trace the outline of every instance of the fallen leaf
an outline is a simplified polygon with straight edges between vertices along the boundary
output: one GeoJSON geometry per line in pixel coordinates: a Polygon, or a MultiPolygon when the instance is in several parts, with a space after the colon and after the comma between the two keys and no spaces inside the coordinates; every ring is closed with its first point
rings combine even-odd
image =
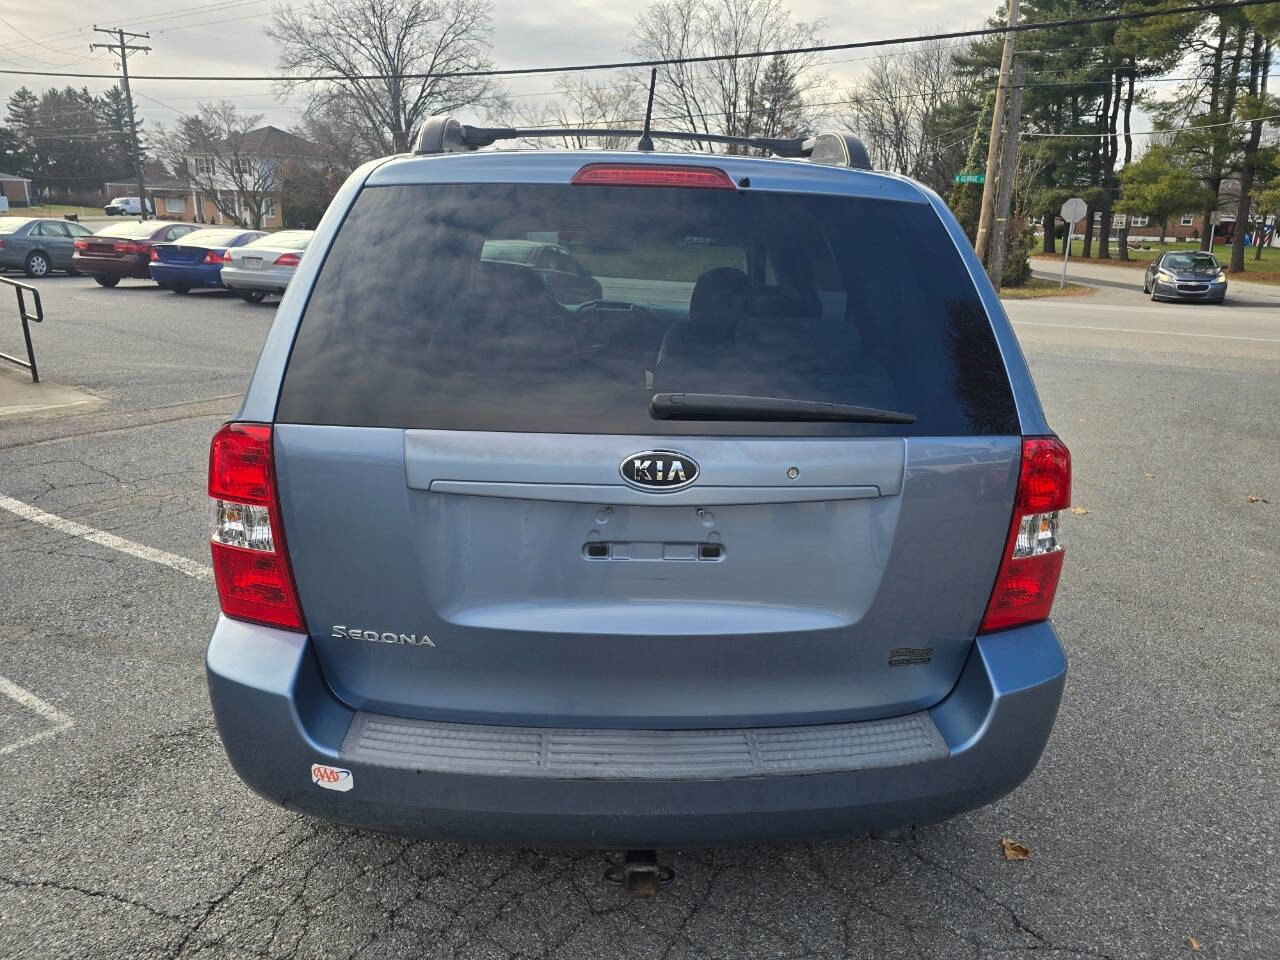
{"type": "Polygon", "coordinates": [[[1029,858],[1030,852],[1028,847],[1006,836],[1002,841],[1003,850],[1006,860],[1013,861],[1025,860],[1029,858]]]}
{"type": "Polygon", "coordinates": [[[1071,513],[1075,515],[1085,515],[1091,512],[1086,508],[1081,507],[1077,506],[1071,507],[1071,513]]]}
{"type": "Polygon", "coordinates": [[[1256,503],[1260,502],[1269,504],[1271,500],[1255,495],[1251,494],[1247,496],[1247,501],[1251,503],[1256,503]]]}
{"type": "Polygon", "coordinates": [[[1201,946],[1198,940],[1194,937],[1188,936],[1189,945],[1194,952],[1200,952],[1201,946]]]}
{"type": "Polygon", "coordinates": [[[1146,473],[1145,476],[1147,478],[1155,478],[1155,475],[1150,473],[1146,473]]]}

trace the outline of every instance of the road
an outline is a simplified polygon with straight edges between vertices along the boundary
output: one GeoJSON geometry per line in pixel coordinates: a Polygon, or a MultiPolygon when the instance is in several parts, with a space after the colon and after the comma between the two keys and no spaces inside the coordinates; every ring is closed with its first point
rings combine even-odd
{"type": "MultiPolygon", "coordinates": [[[[1060,718],[1039,768],[1017,792],[987,808],[895,838],[661,854],[677,878],[655,901],[625,901],[599,879],[609,859],[601,852],[483,849],[377,835],[314,823],[264,803],[235,779],[218,742],[203,684],[202,653],[217,608],[207,569],[204,484],[208,437],[235,408],[273,310],[209,292],[180,297],[138,282],[103,291],[81,277],[41,280],[48,321],[34,332],[44,378],[92,401],[34,414],[17,373],[0,376],[0,958],[304,957],[973,958],[1280,958],[1280,663],[1275,645],[1280,614],[1280,304],[1246,294],[1226,307],[1152,305],[1131,289],[1105,285],[1093,296],[1008,304],[1051,420],[1074,452],[1074,511],[1064,522],[1069,553],[1055,613],[1072,665],[1060,718]],[[1028,861],[1004,860],[1003,836],[1028,845],[1028,861]]],[[[9,303],[0,299],[0,350],[13,353],[16,334],[9,303]]]]}

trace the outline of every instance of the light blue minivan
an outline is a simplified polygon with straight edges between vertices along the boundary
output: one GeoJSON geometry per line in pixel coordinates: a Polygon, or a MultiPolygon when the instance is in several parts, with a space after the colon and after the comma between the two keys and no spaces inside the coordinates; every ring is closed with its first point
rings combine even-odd
{"type": "Polygon", "coordinates": [[[1070,503],[1070,454],[1049,428],[1012,328],[958,225],[936,194],[901,176],[872,171],[854,137],[732,142],[739,153],[475,149],[531,132],[470,127],[439,117],[425,125],[415,150],[358,169],[331,203],[281,303],[239,413],[213,439],[210,460],[213,559],[222,611],[206,656],[212,704],[231,763],[252,789],[285,807],[349,825],[475,842],[644,849],[819,838],[940,820],[1007,794],[1035,768],[1057,713],[1067,663],[1049,617],[1063,559],[1058,516],[1070,503]],[[560,298],[545,269],[480,255],[504,240],[561,248],[590,279],[560,298]]]}

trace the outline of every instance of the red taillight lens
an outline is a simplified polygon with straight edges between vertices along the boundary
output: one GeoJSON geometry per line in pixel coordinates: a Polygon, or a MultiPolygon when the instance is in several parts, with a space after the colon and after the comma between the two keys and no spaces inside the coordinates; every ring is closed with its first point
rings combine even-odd
{"type": "Polygon", "coordinates": [[[306,630],[284,541],[274,475],[272,429],[268,424],[226,424],[215,436],[211,444],[208,487],[211,500],[211,544],[214,572],[222,610],[227,616],[291,630],[306,630]]]}
{"type": "Polygon", "coordinates": [[[73,243],[74,250],[86,250],[88,247],[88,241],[82,238],[76,238],[73,243]]]}
{"type": "Polygon", "coordinates": [[[151,247],[150,252],[150,261],[160,261],[161,257],[157,247],[151,247]]]}
{"type": "Polygon", "coordinates": [[[1069,506],[1071,475],[1070,454],[1065,445],[1056,437],[1023,438],[1020,474],[1014,509],[999,572],[980,629],[984,633],[1044,620],[1049,617],[1062,567],[1064,552],[1059,535],[1059,512],[1069,506]]]}
{"type": "Polygon", "coordinates": [[[300,256],[295,253],[284,253],[274,261],[274,265],[289,266],[297,266],[300,262],[300,256]]]}
{"type": "Polygon", "coordinates": [[[639,186],[723,189],[736,189],[732,180],[723,170],[713,167],[676,164],[641,164],[593,163],[582,167],[573,177],[571,183],[578,185],[639,186]]]}
{"type": "Polygon", "coordinates": [[[118,241],[114,243],[113,248],[116,253],[127,254],[137,254],[147,252],[148,248],[146,244],[138,243],[130,241],[118,241]]]}
{"type": "Polygon", "coordinates": [[[202,261],[207,264],[221,264],[227,261],[226,251],[208,250],[202,261]]]}

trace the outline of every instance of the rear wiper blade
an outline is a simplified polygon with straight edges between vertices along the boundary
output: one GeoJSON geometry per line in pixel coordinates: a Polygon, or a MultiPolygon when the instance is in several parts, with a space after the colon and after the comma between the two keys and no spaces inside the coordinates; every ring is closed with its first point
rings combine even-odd
{"type": "Polygon", "coordinates": [[[914,414],[856,405],[760,396],[685,393],[657,393],[650,399],[649,414],[655,419],[684,420],[797,421],[834,421],[909,424],[918,420],[914,414]]]}

